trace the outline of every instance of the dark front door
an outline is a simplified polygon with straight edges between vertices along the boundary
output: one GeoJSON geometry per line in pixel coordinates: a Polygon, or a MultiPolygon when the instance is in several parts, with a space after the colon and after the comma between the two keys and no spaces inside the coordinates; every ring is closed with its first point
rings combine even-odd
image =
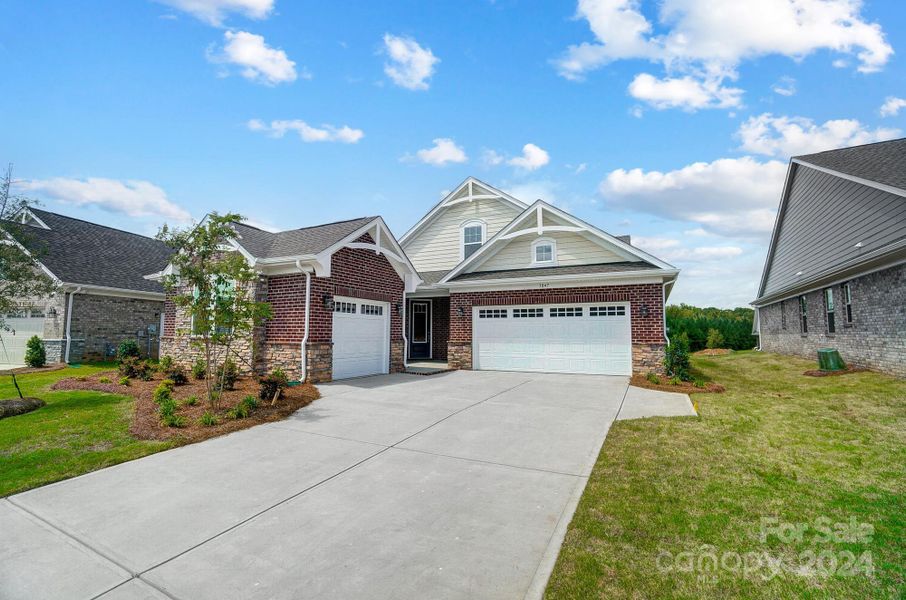
{"type": "Polygon", "coordinates": [[[410,330],[409,334],[410,346],[409,357],[412,359],[426,359],[431,357],[431,301],[412,301],[410,304],[410,330]]]}

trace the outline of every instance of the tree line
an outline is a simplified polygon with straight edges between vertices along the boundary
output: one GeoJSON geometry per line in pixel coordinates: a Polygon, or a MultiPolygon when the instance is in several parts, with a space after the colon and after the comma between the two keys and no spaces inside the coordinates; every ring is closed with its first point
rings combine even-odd
{"type": "Polygon", "coordinates": [[[749,308],[720,309],[712,307],[702,308],[684,304],[666,306],[666,318],[670,338],[685,332],[688,338],[691,351],[697,351],[710,346],[740,350],[753,349],[757,344],[757,339],[752,333],[754,310],[749,308]],[[712,344],[708,344],[710,336],[712,344]]]}

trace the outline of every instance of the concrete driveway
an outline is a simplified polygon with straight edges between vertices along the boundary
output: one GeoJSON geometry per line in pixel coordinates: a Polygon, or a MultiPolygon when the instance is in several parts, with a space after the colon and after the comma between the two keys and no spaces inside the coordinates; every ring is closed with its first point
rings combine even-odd
{"type": "Polygon", "coordinates": [[[560,545],[560,541],[611,423],[615,420],[627,390],[627,377],[483,372],[452,372],[428,377],[393,375],[352,380],[322,387],[323,398],[283,422],[259,426],[205,442],[172,450],[0,500],[0,597],[5,599],[150,598],[208,599],[243,598],[517,598],[540,595],[560,545]]]}

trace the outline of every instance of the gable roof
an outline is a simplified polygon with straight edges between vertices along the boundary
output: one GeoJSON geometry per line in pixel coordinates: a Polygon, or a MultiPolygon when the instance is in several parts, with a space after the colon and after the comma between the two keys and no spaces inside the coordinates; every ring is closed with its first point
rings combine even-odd
{"type": "Polygon", "coordinates": [[[646,262],[640,262],[623,261],[617,262],[592,264],[512,269],[493,271],[487,271],[464,273],[454,277],[451,281],[477,281],[560,275],[585,275],[623,273],[658,269],[658,267],[646,262]]]}
{"type": "Polygon", "coordinates": [[[163,294],[163,289],[159,282],[146,280],[143,276],[147,273],[160,270],[166,266],[172,251],[167,245],[156,239],[35,208],[28,208],[43,226],[20,225],[20,242],[37,256],[40,263],[62,283],[94,286],[163,294]]]}
{"type": "Polygon", "coordinates": [[[488,199],[497,200],[511,205],[521,211],[525,209],[527,205],[520,200],[474,177],[469,176],[455,188],[441,199],[432,209],[400,238],[400,242],[403,246],[419,231],[435,219],[445,207],[464,201],[479,199],[488,199]]]}
{"type": "MultiPolygon", "coordinates": [[[[571,225],[567,229],[586,234],[610,248],[629,262],[647,263],[657,269],[676,271],[675,267],[631,245],[619,238],[611,235],[576,217],[541,200],[537,200],[488,241],[478,250],[450,271],[439,283],[460,281],[459,276],[478,266],[496,250],[495,246],[504,245],[509,242],[509,235],[516,231],[516,227],[533,213],[538,215],[538,229],[533,229],[541,234],[548,228],[542,225],[542,212],[548,212],[571,225]]],[[[528,270],[544,274],[544,268],[534,268],[528,270]]],[[[528,231],[533,228],[524,228],[528,231]]]]}
{"type": "Polygon", "coordinates": [[[794,162],[804,163],[860,179],[866,182],[872,182],[899,189],[906,195],[906,138],[892,140],[798,156],[793,158],[794,162]]]}
{"type": "Polygon", "coordinates": [[[362,217],[358,218],[279,232],[268,232],[243,223],[234,223],[234,228],[237,233],[237,242],[252,255],[256,258],[274,258],[318,254],[379,217],[362,217]]]}

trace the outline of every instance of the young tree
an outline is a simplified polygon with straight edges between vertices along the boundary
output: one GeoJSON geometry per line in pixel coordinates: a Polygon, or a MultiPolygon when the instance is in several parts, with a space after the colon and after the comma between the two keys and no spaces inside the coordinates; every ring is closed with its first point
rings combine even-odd
{"type": "Polygon", "coordinates": [[[707,336],[706,347],[709,349],[715,349],[722,348],[725,342],[724,337],[720,330],[713,328],[709,328],[707,336]]]}
{"type": "MultiPolygon", "coordinates": [[[[17,309],[23,300],[43,297],[53,292],[56,285],[41,269],[36,257],[41,253],[36,244],[32,243],[26,227],[12,219],[35,201],[13,192],[12,164],[0,176],[0,358],[6,358],[4,336],[12,331],[5,315],[17,309]]],[[[20,397],[22,396],[14,374],[12,374],[13,382],[20,397]]]]}
{"type": "Polygon", "coordinates": [[[255,301],[252,287],[258,276],[243,256],[229,246],[228,242],[235,234],[232,224],[243,220],[240,215],[210,213],[203,222],[193,228],[182,230],[171,230],[164,225],[157,237],[176,250],[171,259],[174,274],[165,276],[162,281],[176,305],[184,310],[191,318],[192,331],[181,333],[191,334],[191,343],[202,350],[206,367],[205,376],[208,400],[212,409],[216,409],[218,396],[223,389],[228,372],[226,365],[234,341],[251,335],[253,328],[270,315],[270,304],[255,301]],[[218,374],[218,366],[224,366],[218,374]]]}

